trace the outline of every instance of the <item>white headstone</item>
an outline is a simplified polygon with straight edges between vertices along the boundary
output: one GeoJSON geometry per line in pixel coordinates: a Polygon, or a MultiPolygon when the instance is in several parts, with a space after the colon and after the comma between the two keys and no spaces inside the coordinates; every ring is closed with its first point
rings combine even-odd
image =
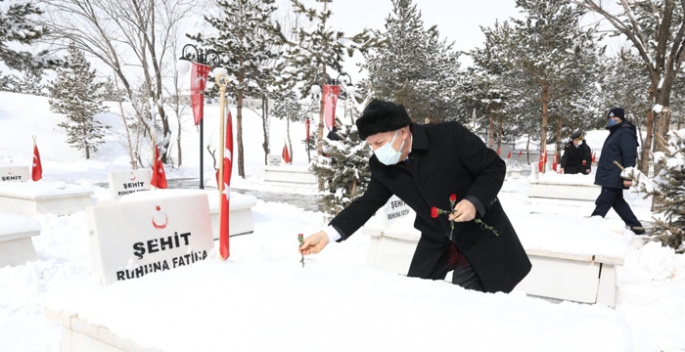
{"type": "Polygon", "coordinates": [[[414,217],[413,211],[406,203],[396,196],[393,195],[385,205],[385,211],[387,224],[389,225],[399,220],[404,219],[410,217],[414,217]]]}
{"type": "Polygon", "coordinates": [[[111,171],[109,174],[109,189],[115,199],[125,195],[145,191],[151,191],[151,185],[150,183],[152,174],[150,169],[142,169],[138,170],[118,171],[111,171]]]}
{"type": "Polygon", "coordinates": [[[269,154],[267,157],[267,166],[280,166],[282,158],[281,155],[273,154],[269,154]]]}
{"type": "Polygon", "coordinates": [[[16,167],[0,167],[0,182],[26,182],[30,180],[30,172],[28,167],[24,166],[20,166],[16,167]]]}
{"type": "Polygon", "coordinates": [[[89,247],[92,273],[99,278],[103,284],[108,285],[112,283],[141,277],[154,272],[168,270],[191,264],[197,261],[205,259],[214,247],[207,194],[197,194],[155,198],[155,193],[164,193],[160,191],[153,191],[142,200],[106,203],[87,209],[89,231],[89,247]]]}

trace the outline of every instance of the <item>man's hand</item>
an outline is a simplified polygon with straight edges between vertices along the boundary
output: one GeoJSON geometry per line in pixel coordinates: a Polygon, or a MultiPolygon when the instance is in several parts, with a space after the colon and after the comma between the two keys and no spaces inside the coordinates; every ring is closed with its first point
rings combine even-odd
{"type": "Polygon", "coordinates": [[[564,168],[560,168],[560,174],[564,174],[564,168]]]}
{"type": "Polygon", "coordinates": [[[460,222],[466,222],[470,221],[474,219],[476,214],[476,209],[474,205],[468,200],[464,199],[456,204],[453,213],[449,215],[448,219],[451,221],[460,222]]]}
{"type": "Polygon", "coordinates": [[[590,174],[591,170],[592,169],[586,169],[586,174],[590,174]]]}
{"type": "Polygon", "coordinates": [[[321,231],[304,239],[304,241],[299,248],[300,254],[307,255],[319,253],[330,241],[328,236],[325,232],[321,231]]]}
{"type": "Polygon", "coordinates": [[[628,180],[624,180],[623,183],[624,187],[629,188],[632,186],[632,181],[628,180]]]}

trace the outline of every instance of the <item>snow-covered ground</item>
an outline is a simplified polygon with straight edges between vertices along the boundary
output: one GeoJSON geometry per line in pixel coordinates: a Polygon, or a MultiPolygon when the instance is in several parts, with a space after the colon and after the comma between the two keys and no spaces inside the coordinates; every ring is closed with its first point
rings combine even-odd
{"type": "MultiPolygon", "coordinates": [[[[519,294],[485,294],[464,290],[449,283],[412,279],[364,267],[370,238],[357,234],[342,244],[332,244],[320,254],[307,258],[304,270],[298,262],[296,234],[317,232],[324,223],[323,215],[280,203],[259,201],[254,210],[255,234],[231,239],[231,258],[224,264],[211,255],[206,262],[100,288],[89,273],[86,220],[83,212],[68,216],[36,215],[43,231],[33,239],[40,260],[18,266],[0,268],[0,351],[59,351],[60,326],[44,317],[43,307],[78,312],[83,320],[108,326],[113,333],[143,345],[173,351],[237,350],[242,351],[395,351],[450,350],[487,351],[684,351],[685,343],[685,257],[655,243],[643,243],[642,238],[623,233],[631,241],[624,266],[618,268],[617,308],[568,302],[556,303],[519,294]],[[151,314],[140,315],[142,308],[151,314]]],[[[49,112],[46,99],[0,92],[0,165],[28,165],[31,159],[31,135],[38,135],[45,180],[91,185],[105,181],[108,170],[127,169],[126,152],[114,134],[108,136],[108,142],[92,161],[85,162],[80,152],[68,147],[55,127],[60,118],[49,112]]],[[[261,182],[263,160],[261,122],[257,114],[247,110],[244,121],[247,181],[235,176],[233,186],[274,192],[284,190],[261,182]]],[[[508,180],[499,196],[512,221],[547,221],[546,215],[533,216],[526,211],[527,179],[508,180]]],[[[184,167],[167,171],[169,177],[192,177],[197,175],[197,134],[188,117],[184,126],[184,167]]],[[[306,164],[306,152],[295,136],[304,137],[304,125],[294,123],[291,127],[296,165],[306,164]]],[[[279,155],[285,133],[285,123],[274,119],[271,123],[272,149],[279,155]]],[[[596,220],[579,217],[565,221],[564,226],[576,226],[580,238],[587,238],[596,220]]],[[[215,123],[218,107],[207,107],[206,141],[216,145],[215,123]]],[[[110,125],[116,126],[116,114],[100,115],[110,125]]],[[[639,197],[630,196],[629,200],[638,207],[639,197]]],[[[601,226],[613,226],[610,218],[601,226]]]]}

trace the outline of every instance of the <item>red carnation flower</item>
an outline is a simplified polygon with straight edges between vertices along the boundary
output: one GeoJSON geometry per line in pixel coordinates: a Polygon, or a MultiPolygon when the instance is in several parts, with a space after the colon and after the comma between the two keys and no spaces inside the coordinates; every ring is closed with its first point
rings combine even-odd
{"type": "Polygon", "coordinates": [[[433,218],[437,218],[439,214],[438,208],[436,207],[431,207],[431,217],[433,218]]]}
{"type": "Polygon", "coordinates": [[[455,202],[457,198],[456,194],[451,194],[449,198],[450,202],[455,202]]]}

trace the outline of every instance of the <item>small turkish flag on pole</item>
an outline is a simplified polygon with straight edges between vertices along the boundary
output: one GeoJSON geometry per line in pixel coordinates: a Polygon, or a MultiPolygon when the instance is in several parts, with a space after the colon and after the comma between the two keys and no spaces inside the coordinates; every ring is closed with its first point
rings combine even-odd
{"type": "Polygon", "coordinates": [[[558,166],[557,157],[557,153],[555,152],[553,160],[553,170],[556,171],[557,171],[557,164],[558,166]]]}
{"type": "Polygon", "coordinates": [[[167,181],[165,173],[164,168],[158,146],[156,146],[155,153],[155,161],[153,165],[153,172],[152,176],[151,185],[157,188],[166,189],[167,187],[167,181]]]}
{"type": "Polygon", "coordinates": [[[501,150],[499,147],[497,150],[497,154],[500,155],[501,155],[501,150]]]}
{"type": "Polygon", "coordinates": [[[543,172],[544,162],[544,158],[543,154],[540,154],[540,156],[538,166],[538,170],[539,172],[543,172]]]}
{"type": "Polygon", "coordinates": [[[229,241],[230,233],[229,229],[230,221],[229,217],[230,211],[230,190],[232,170],[233,135],[232,132],[232,116],[229,110],[226,126],[225,137],[224,164],[223,165],[223,179],[221,205],[221,212],[220,217],[221,221],[219,238],[220,240],[220,255],[224,260],[228,258],[230,254],[230,248],[229,241]]]}
{"type": "Polygon", "coordinates": [[[596,153],[593,151],[592,153],[591,162],[594,163],[596,162],[596,153]]]}
{"type": "Polygon", "coordinates": [[[203,117],[204,105],[204,97],[203,93],[206,87],[207,79],[211,68],[212,67],[194,62],[192,63],[191,82],[191,103],[195,125],[199,124],[203,117]]]}
{"type": "Polygon", "coordinates": [[[512,155],[512,151],[510,150],[508,154],[507,159],[510,159],[512,155]]]}
{"type": "Polygon", "coordinates": [[[33,136],[33,151],[32,174],[32,180],[34,181],[38,181],[43,178],[42,177],[42,166],[39,152],[37,147],[36,140],[37,136],[33,136]]]}
{"type": "Polygon", "coordinates": [[[291,159],[287,144],[288,143],[284,144],[284,145],[282,153],[282,157],[286,164],[290,164],[291,163],[291,159]]]}

